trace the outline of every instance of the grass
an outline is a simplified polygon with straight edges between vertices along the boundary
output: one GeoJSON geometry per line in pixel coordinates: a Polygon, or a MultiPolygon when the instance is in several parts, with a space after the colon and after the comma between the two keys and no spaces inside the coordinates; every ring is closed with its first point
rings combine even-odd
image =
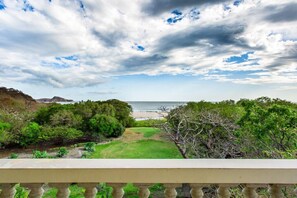
{"type": "Polygon", "coordinates": [[[152,137],[157,134],[160,133],[160,129],[151,127],[135,127],[128,129],[136,133],[142,133],[143,135],[143,137],[148,138],[152,137]]]}
{"type": "Polygon", "coordinates": [[[167,141],[147,139],[148,140],[141,140],[133,142],[127,143],[119,141],[114,141],[110,143],[102,145],[96,145],[96,151],[90,155],[90,158],[109,158],[114,159],[118,158],[135,159],[178,159],[182,158],[181,154],[173,143],[167,141]]]}
{"type": "MultiPolygon", "coordinates": [[[[115,158],[138,159],[181,159],[182,156],[177,148],[175,144],[163,138],[159,135],[162,133],[159,128],[145,127],[136,127],[132,128],[129,128],[121,139],[112,141],[112,142],[106,144],[96,145],[94,152],[87,152],[90,154],[88,158],[110,158],[117,159],[115,158]]],[[[101,182],[100,187],[101,190],[97,193],[96,198],[107,198],[111,197],[112,189],[105,184],[101,182]]],[[[71,193],[69,197],[72,198],[84,198],[84,189],[76,185],[71,185],[69,189],[71,193]]],[[[124,188],[125,193],[125,197],[130,198],[138,198],[137,194],[138,190],[133,184],[127,184],[124,188]]],[[[160,197],[160,192],[162,198],[164,189],[163,185],[157,184],[150,187],[151,195],[150,197],[160,197]]],[[[57,193],[57,189],[53,188],[49,188],[44,192],[43,198],[55,198],[57,193]]],[[[28,198],[28,191],[22,187],[18,187],[17,190],[18,192],[16,198],[28,198]]]]}

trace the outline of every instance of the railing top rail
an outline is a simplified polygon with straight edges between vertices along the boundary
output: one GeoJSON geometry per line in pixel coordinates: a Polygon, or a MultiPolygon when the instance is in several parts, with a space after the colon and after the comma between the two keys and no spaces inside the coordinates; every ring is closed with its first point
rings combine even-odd
{"type": "Polygon", "coordinates": [[[125,183],[176,183],[227,184],[234,183],[257,184],[297,184],[297,160],[254,160],[242,159],[238,160],[210,159],[197,159],[189,160],[185,159],[175,160],[159,160],[110,159],[20,159],[6,160],[0,160],[0,183],[90,183],[94,182],[125,183]]]}
{"type": "Polygon", "coordinates": [[[2,159],[0,162],[0,170],[7,169],[297,169],[297,160],[292,159],[287,160],[281,159],[2,159]]]}

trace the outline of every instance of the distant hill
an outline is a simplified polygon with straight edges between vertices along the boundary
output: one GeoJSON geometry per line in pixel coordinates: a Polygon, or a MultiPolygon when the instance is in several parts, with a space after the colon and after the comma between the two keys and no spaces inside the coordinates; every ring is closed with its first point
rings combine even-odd
{"type": "Polygon", "coordinates": [[[18,90],[12,88],[0,87],[0,109],[7,111],[19,111],[30,110],[28,111],[36,110],[37,106],[37,102],[30,96],[18,90]]]}
{"type": "Polygon", "coordinates": [[[62,97],[55,96],[52,98],[46,98],[36,99],[37,102],[44,103],[50,103],[65,102],[73,102],[73,100],[69,99],[62,98],[62,97]]]}

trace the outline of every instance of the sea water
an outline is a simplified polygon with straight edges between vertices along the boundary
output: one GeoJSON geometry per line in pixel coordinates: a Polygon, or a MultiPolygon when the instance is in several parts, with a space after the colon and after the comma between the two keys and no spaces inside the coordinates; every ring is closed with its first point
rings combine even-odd
{"type": "Polygon", "coordinates": [[[184,105],[188,102],[171,102],[161,101],[162,102],[156,101],[128,101],[127,103],[132,106],[133,111],[136,112],[160,112],[161,110],[161,108],[165,108],[169,110],[170,110],[179,106],[184,105]]]}

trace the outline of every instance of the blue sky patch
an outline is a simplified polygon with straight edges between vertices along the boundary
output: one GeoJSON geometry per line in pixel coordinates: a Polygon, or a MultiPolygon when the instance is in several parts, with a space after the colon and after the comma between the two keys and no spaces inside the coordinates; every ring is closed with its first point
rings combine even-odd
{"type": "Polygon", "coordinates": [[[85,12],[85,7],[82,1],[81,0],[77,1],[79,2],[80,9],[84,12],[85,12]]]}
{"type": "Polygon", "coordinates": [[[211,74],[226,76],[226,78],[231,79],[240,79],[253,78],[257,78],[257,74],[256,76],[255,73],[263,72],[263,70],[244,71],[230,71],[215,69],[217,70],[213,70],[209,72],[209,74],[213,75],[211,74]]]}
{"type": "Polygon", "coordinates": [[[249,61],[249,54],[253,54],[255,52],[248,52],[239,56],[232,56],[226,59],[225,62],[232,63],[240,63],[249,61]]]}
{"type": "Polygon", "coordinates": [[[4,10],[6,7],[3,0],[0,0],[0,10],[4,10]]]}
{"type": "Polygon", "coordinates": [[[174,15],[174,16],[167,19],[166,22],[169,24],[173,24],[177,22],[182,20],[184,16],[182,15],[183,13],[179,10],[176,9],[174,10],[170,13],[174,15]]]}
{"type": "Polygon", "coordinates": [[[234,6],[238,6],[245,0],[235,0],[233,3],[234,6]]]}
{"type": "Polygon", "coordinates": [[[196,8],[195,8],[191,9],[191,11],[189,13],[189,18],[192,20],[198,20],[200,17],[200,11],[196,8]]]}
{"type": "Polygon", "coordinates": [[[57,60],[63,60],[64,59],[73,61],[77,61],[79,59],[78,56],[74,55],[71,56],[59,57],[54,58],[57,60]]]}
{"type": "Polygon", "coordinates": [[[224,11],[232,10],[231,9],[231,7],[225,4],[223,6],[224,11]]]}
{"type": "Polygon", "coordinates": [[[176,9],[175,11],[174,9],[171,13],[177,16],[183,15],[182,14],[182,12],[176,9]]]}
{"type": "Polygon", "coordinates": [[[139,51],[144,51],[145,49],[143,46],[139,45],[137,47],[138,52],[139,51]]]}
{"type": "Polygon", "coordinates": [[[143,51],[141,52],[145,51],[145,47],[144,47],[141,45],[136,43],[135,42],[133,47],[132,45],[132,48],[137,50],[138,51],[143,51]]]}
{"type": "Polygon", "coordinates": [[[26,11],[34,12],[34,7],[32,5],[31,6],[27,0],[23,0],[24,6],[22,9],[23,11],[28,12],[26,11]]]}
{"type": "Polygon", "coordinates": [[[63,62],[52,62],[42,61],[41,64],[41,66],[50,67],[56,68],[57,69],[61,69],[68,68],[71,66],[63,62]]]}

